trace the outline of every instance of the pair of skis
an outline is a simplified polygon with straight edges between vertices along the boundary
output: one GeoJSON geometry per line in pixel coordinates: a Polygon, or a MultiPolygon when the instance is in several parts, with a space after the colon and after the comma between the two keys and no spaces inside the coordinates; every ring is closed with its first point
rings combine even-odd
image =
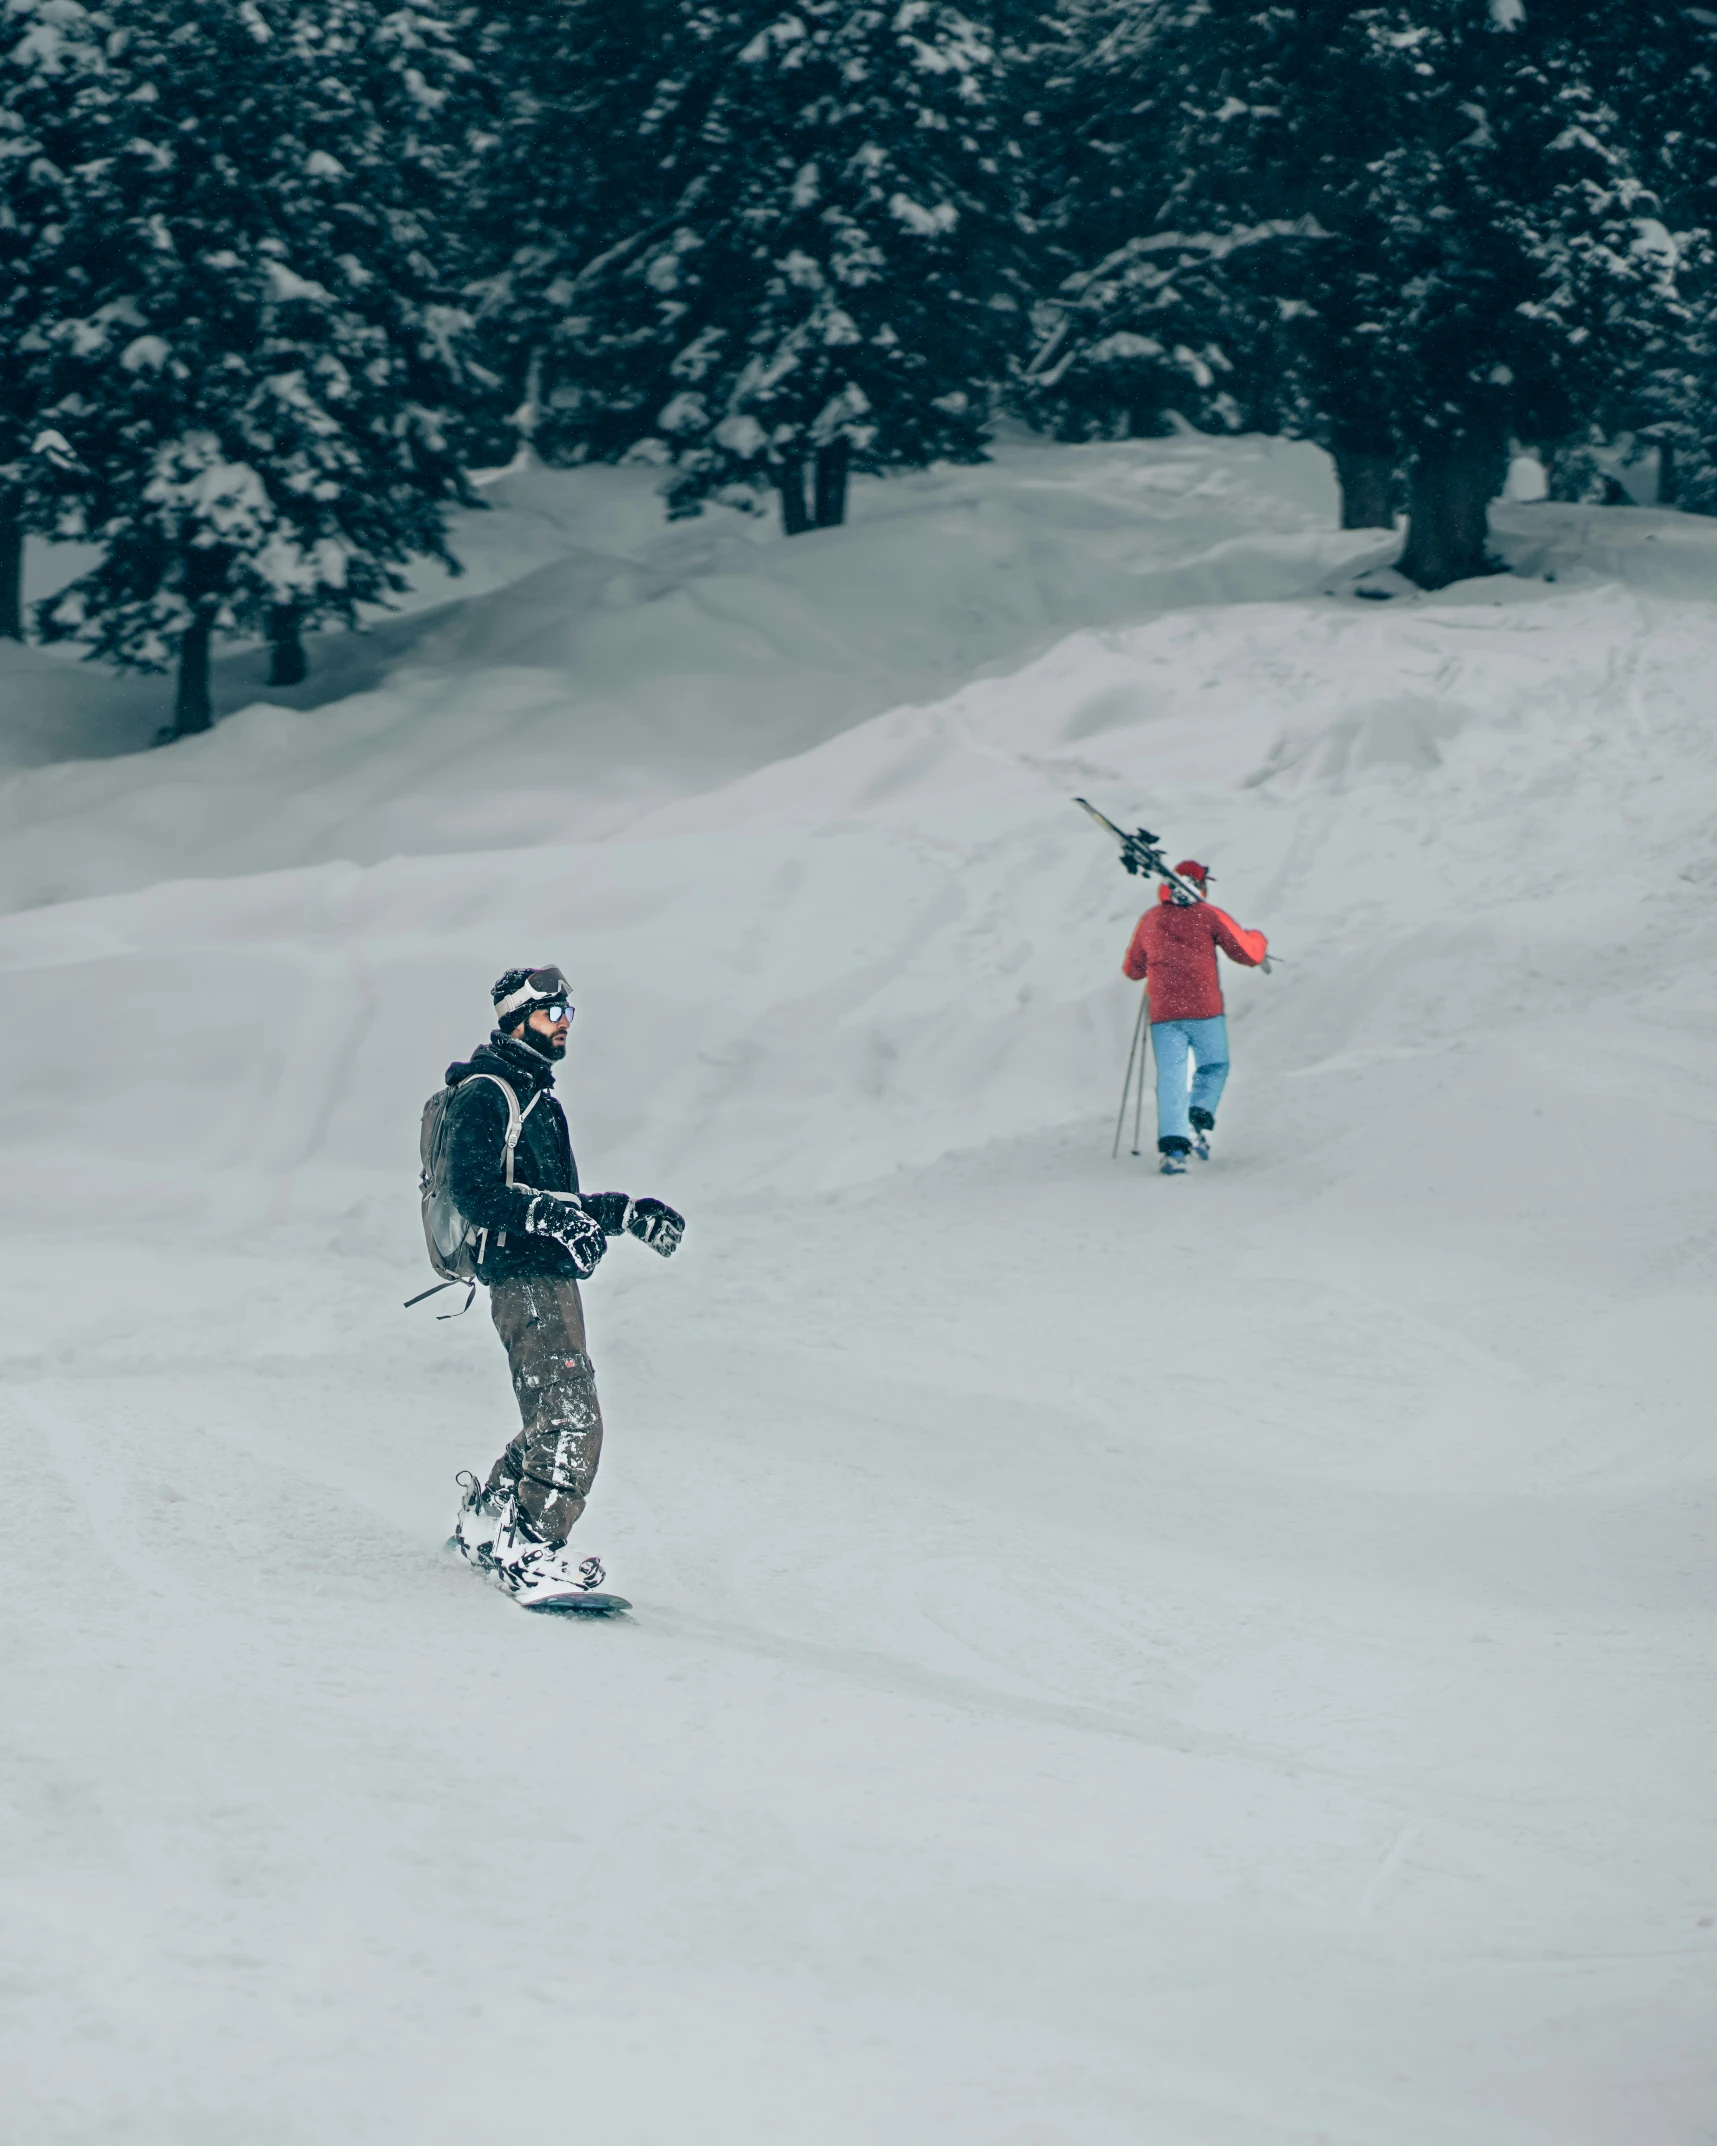
{"type": "MultiPolygon", "coordinates": [[[[1168,865],[1159,837],[1142,827],[1129,834],[1081,796],[1072,800],[1120,843],[1123,868],[1131,875],[1164,879],[1183,903],[1215,907],[1201,887],[1183,877],[1168,865]]],[[[1259,946],[1258,964],[1268,975],[1279,958],[1268,953],[1262,934],[1250,932],[1218,909],[1243,944],[1254,939],[1259,946]]]]}
{"type": "Polygon", "coordinates": [[[1167,863],[1159,837],[1142,827],[1129,835],[1081,796],[1072,800],[1121,844],[1123,868],[1131,875],[1162,878],[1192,903],[1203,903],[1207,898],[1200,888],[1174,871],[1167,863]]]}

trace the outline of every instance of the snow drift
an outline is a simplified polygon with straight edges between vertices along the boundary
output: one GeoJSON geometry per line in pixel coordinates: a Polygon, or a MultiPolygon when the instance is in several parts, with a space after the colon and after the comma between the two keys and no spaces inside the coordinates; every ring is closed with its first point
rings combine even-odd
{"type": "Polygon", "coordinates": [[[254,704],[186,747],[22,770],[4,788],[0,989],[19,1052],[0,1149],[12,1216],[8,1437],[36,1513],[16,1566],[21,1889],[22,2073],[40,2139],[322,2138],[454,2140],[511,2100],[622,2139],[1271,2142],[1690,2142],[1709,2108],[1709,1715],[1702,1702],[1712,1130],[1715,529],[1667,514],[1519,506],[1498,518],[1516,573],[1421,600],[1356,597],[1388,543],[1328,534],[1329,483],[1309,450],[1183,441],[1007,452],[995,467],[870,488],[853,527],[779,545],[741,527],[647,530],[627,472],[511,477],[480,589],[320,653],[356,696],[312,708],[254,704]],[[624,1633],[545,1632],[438,1561],[454,1470],[499,1448],[509,1397],[487,1330],[396,1308],[423,1280],[412,1191],[416,1105],[483,1027],[488,980],[514,960],[560,960],[580,983],[565,1089],[585,1180],[674,1198],[692,1230],[671,1268],[616,1249],[592,1288],[593,1346],[615,1435],[588,1528],[641,1615],[624,1633]],[[1231,980],[1236,1069],[1210,1169],[1172,1184],[1107,1151],[1133,999],[1117,968],[1141,896],[1068,798],[1075,790],[1215,864],[1223,906],[1269,931],[1283,968],[1231,980]]]}

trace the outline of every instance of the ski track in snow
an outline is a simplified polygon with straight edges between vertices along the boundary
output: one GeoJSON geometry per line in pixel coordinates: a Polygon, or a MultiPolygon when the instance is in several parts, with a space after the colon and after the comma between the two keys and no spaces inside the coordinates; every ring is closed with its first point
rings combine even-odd
{"type": "Polygon", "coordinates": [[[33,650],[9,658],[17,771],[0,789],[0,994],[16,1041],[0,1147],[9,1211],[0,1431],[19,1505],[4,1586],[7,2136],[25,2146],[443,2146],[523,2119],[629,2146],[1072,2146],[1699,2146],[1716,2106],[1710,1580],[1717,745],[1717,525],[1650,511],[1502,510],[1514,576],[1384,605],[1350,595],[1388,541],[1331,534],[1329,480],[1309,449],[1179,441],[1003,452],[994,467],[862,488],[854,527],[780,545],[723,523],[662,532],[635,472],[514,473],[466,535],[474,573],[365,639],[316,645],[320,684],[144,759],[142,700],[33,650]],[[637,1614],[596,1628],[525,1617],[444,1553],[456,1468],[488,1466],[512,1415],[488,1321],[398,1309],[425,1281],[412,1192],[420,1099],[482,1032],[489,979],[517,959],[562,961],[580,987],[564,1091],[585,1184],[662,1193],[691,1216],[673,1263],[620,1243],[586,1294],[610,1438],[586,1536],[637,1614]],[[1282,949],[1275,975],[1228,974],[1235,1067],[1212,1163],[1170,1182],[1108,1144],[1136,1000],[1117,969],[1142,894],[1067,799],[1074,790],[1217,866],[1216,898],[1282,949]]]}

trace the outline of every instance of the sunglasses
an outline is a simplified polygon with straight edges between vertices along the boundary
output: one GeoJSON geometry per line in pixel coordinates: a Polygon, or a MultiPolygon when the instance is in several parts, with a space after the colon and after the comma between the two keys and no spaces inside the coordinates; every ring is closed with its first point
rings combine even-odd
{"type": "Polygon", "coordinates": [[[570,1022],[576,1010],[566,1003],[552,1003],[547,1005],[536,1007],[531,1011],[544,1013],[554,1025],[564,1020],[570,1022]]]}

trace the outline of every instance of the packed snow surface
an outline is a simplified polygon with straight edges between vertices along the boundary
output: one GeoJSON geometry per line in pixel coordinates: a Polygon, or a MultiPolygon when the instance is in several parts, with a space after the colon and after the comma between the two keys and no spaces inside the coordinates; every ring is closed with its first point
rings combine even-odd
{"type": "Polygon", "coordinates": [[[862,487],[853,526],[784,543],[735,519],[663,529],[639,472],[512,473],[459,534],[474,571],[367,635],[319,640],[310,687],[269,698],[236,654],[212,735],[138,754],[163,698],[29,649],[7,657],[13,775],[0,789],[0,984],[13,1043],[4,1127],[7,1448],[5,2075],[17,2146],[441,2146],[513,2131],[659,2146],[1692,2146],[1713,2136],[1717,1928],[1710,1617],[1717,988],[1717,525],[1645,510],[1499,509],[1511,576],[1388,601],[1390,539],[1333,533],[1333,489],[1312,449],[1192,441],[1006,450],[991,467],[862,487]],[[487,1027],[487,984],[506,965],[554,959],[579,983],[565,1094],[586,1185],[666,1196],[691,1218],[671,1265],[621,1241],[586,1294],[610,1443],[580,1542],[638,1608],[612,1626],[529,1618],[444,1554],[457,1468],[487,1468],[513,1420],[505,1366],[483,1314],[437,1323],[415,1213],[417,1106],[487,1027]],[[1210,1164],[1174,1181],[1109,1145],[1136,997],[1118,965],[1142,896],[1072,794],[1215,866],[1215,896],[1284,958],[1228,981],[1235,1070],[1210,1164]]]}

